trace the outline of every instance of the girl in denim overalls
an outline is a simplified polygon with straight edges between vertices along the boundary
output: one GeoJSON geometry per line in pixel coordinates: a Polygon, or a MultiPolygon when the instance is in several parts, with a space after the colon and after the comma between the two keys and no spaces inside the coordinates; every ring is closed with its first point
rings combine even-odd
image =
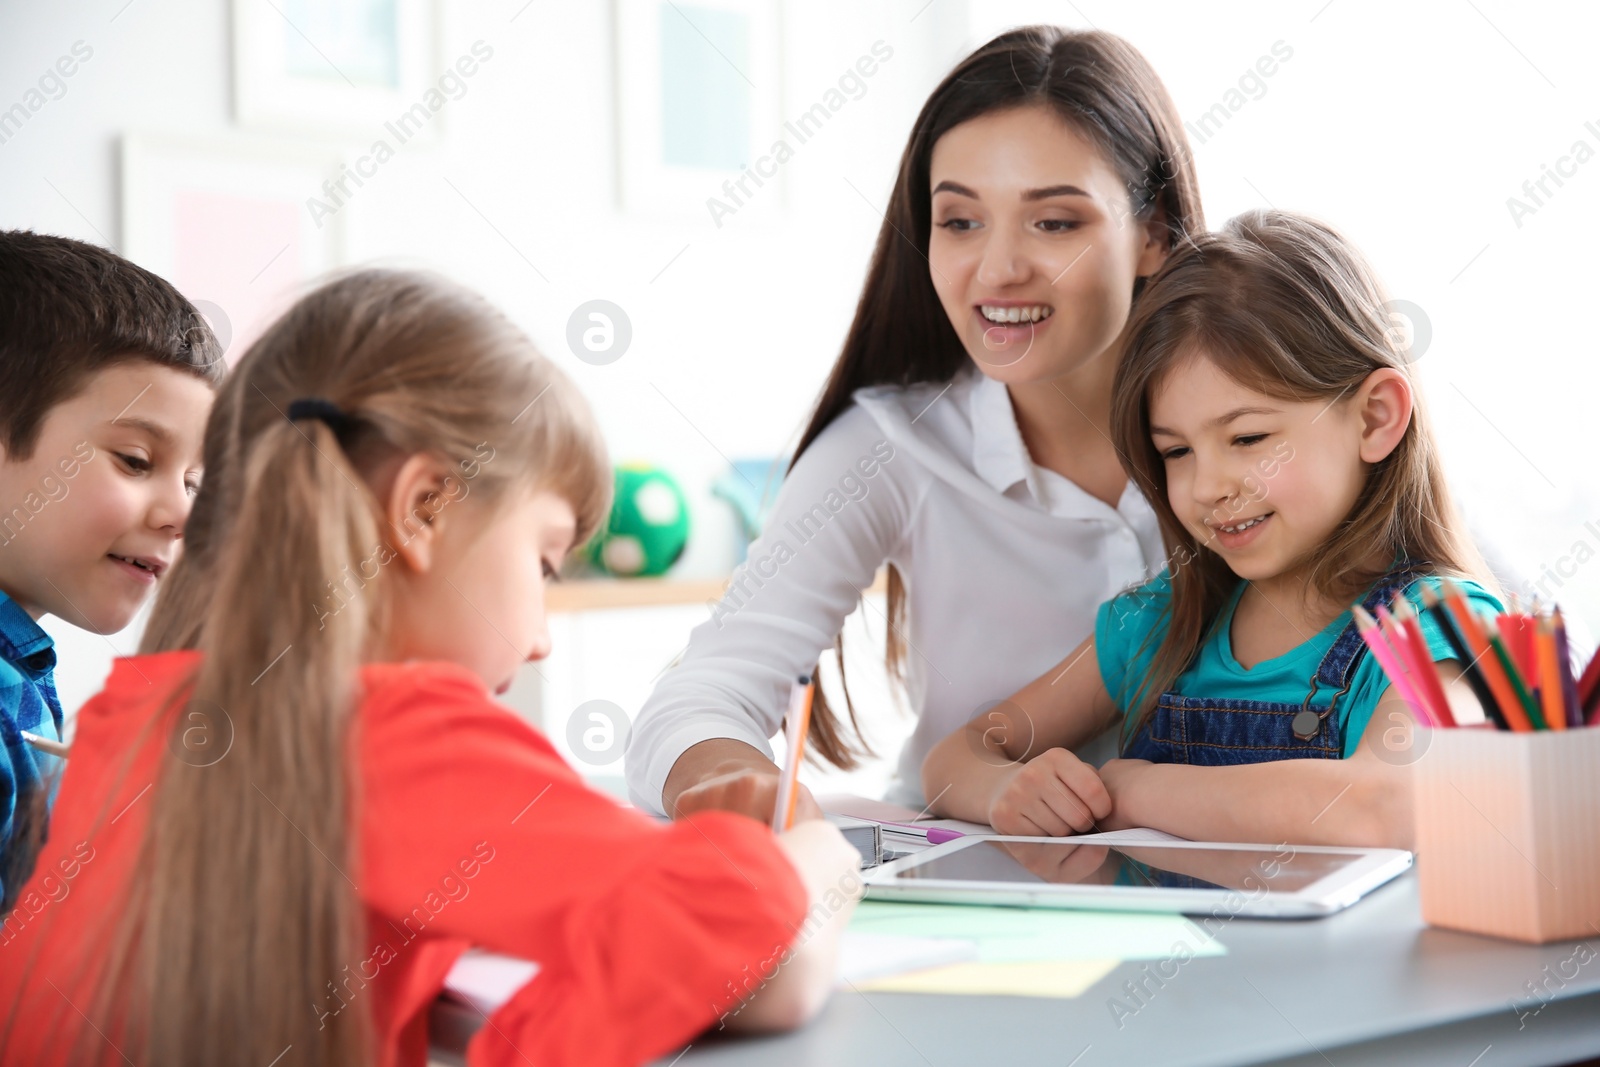
{"type": "MultiPolygon", "coordinates": [[[[1408,846],[1412,827],[1408,767],[1426,745],[1353,626],[1351,604],[1373,611],[1400,596],[1419,604],[1421,587],[1452,577],[1477,607],[1499,610],[1500,604],[1473,576],[1486,573],[1447,492],[1437,446],[1381,287],[1358,252],[1320,222],[1274,210],[1245,213],[1172,257],[1135,306],[1113,398],[1112,434],[1126,468],[1159,514],[1169,557],[1162,575],[1101,605],[1093,635],[1045,675],[941,742],[924,764],[924,787],[939,814],[988,821],[1005,834],[1056,835],[1143,825],[1194,839],[1408,846]],[[1067,751],[1120,719],[1124,755],[1096,770],[1067,751]]],[[[1421,624],[1459,722],[1481,721],[1482,713],[1444,637],[1424,613],[1421,624]]]]}

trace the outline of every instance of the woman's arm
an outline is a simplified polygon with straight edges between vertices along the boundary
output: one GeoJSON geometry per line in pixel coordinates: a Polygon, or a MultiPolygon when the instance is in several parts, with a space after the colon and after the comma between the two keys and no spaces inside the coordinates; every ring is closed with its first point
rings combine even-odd
{"type": "Polygon", "coordinates": [[[838,417],[796,462],[783,483],[767,523],[708,620],[695,628],[681,660],[663,675],[633,724],[624,762],[632,802],[645,810],[676,814],[719,807],[769,819],[778,778],[768,740],[777,733],[796,676],[812,672],[881,566],[898,547],[909,525],[915,497],[927,480],[912,458],[898,454],[869,412],[854,407],[838,417]]]}
{"type": "Polygon", "coordinates": [[[1112,722],[1117,711],[1099,672],[1093,635],[1088,637],[1061,662],[1008,699],[945,738],[932,749],[923,766],[923,789],[935,814],[990,824],[1005,834],[1056,836],[1095,829],[1096,821],[1110,813],[1110,801],[1094,769],[1067,750],[1096,736],[1112,722]]]}
{"type": "MultiPolygon", "coordinates": [[[[1207,767],[1115,759],[1100,771],[1113,800],[1113,813],[1104,828],[1151,827],[1194,840],[1411,848],[1413,833],[1412,763],[1425,751],[1425,735],[1416,733],[1408,706],[1390,689],[1386,689],[1354,755],[1346,759],[1292,759],[1236,766],[1207,767]]],[[[1459,664],[1451,661],[1437,664],[1454,715],[1462,724],[1482,721],[1482,709],[1463,677],[1459,664]]]]}

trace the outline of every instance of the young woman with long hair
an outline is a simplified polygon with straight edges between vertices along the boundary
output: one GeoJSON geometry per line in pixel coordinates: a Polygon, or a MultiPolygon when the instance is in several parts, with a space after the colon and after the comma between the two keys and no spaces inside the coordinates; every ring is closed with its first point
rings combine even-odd
{"type": "MultiPolygon", "coordinates": [[[[1204,227],[1191,157],[1175,107],[1147,61],[1124,39],[1037,25],[1002,34],[962,61],[935,89],[912,127],[850,332],[803,435],[766,529],[709,621],[697,628],[681,661],[663,677],[634,725],[625,761],[632,796],[641,805],[678,814],[709,808],[770,811],[778,775],[766,740],[776,732],[790,680],[814,668],[882,564],[888,564],[887,664],[905,685],[919,721],[901,756],[893,799],[920,805],[920,764],[934,742],[1053,662],[1052,648],[1088,634],[1099,602],[1158,571],[1162,557],[1157,517],[1124,472],[1109,432],[1111,386],[1121,355],[1121,334],[1141,285],[1171,251],[1204,227]]],[[[837,767],[853,767],[863,750],[847,690],[847,716],[823,702],[812,713],[814,752],[837,767]]]]}

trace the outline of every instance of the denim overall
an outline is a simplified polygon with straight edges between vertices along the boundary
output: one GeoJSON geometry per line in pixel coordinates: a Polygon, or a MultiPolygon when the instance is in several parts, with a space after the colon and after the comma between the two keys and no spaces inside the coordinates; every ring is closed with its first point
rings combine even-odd
{"type": "MultiPolygon", "coordinates": [[[[1125,750],[1124,757],[1158,762],[1213,766],[1236,765],[1296,758],[1343,758],[1344,748],[1344,723],[1332,712],[1353,683],[1355,667],[1366,648],[1353,618],[1327,651],[1309,682],[1310,688],[1302,704],[1211,697],[1188,697],[1171,690],[1163,694],[1149,720],[1125,750]],[[1319,690],[1331,690],[1333,695],[1325,704],[1316,702],[1319,690]]],[[[1425,562],[1405,561],[1381,578],[1362,603],[1370,614],[1431,569],[1425,562]]]]}

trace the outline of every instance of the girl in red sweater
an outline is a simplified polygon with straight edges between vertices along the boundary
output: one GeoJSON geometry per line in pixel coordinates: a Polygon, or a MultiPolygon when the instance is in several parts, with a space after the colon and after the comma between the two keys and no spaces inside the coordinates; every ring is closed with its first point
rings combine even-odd
{"type": "Polygon", "coordinates": [[[227,380],[205,434],[206,481],[186,533],[187,553],[166,581],[138,656],[118,659],[105,689],[82,708],[47,847],[0,931],[0,1063],[423,1065],[428,1008],[460,953],[473,944],[537,961],[538,974],[484,1024],[467,1051],[469,1064],[634,1064],[671,1052],[708,1027],[781,1028],[813,1015],[831,988],[838,935],[860,890],[855,853],[826,822],[806,822],[783,836],[742,815],[709,811],[663,826],[588,789],[542,736],[495,702],[523,663],[549,654],[543,589],[570,548],[595,530],[609,509],[609,466],[595,422],[575,388],[502,316],[475,296],[427,275],[365,270],[308,294],[255,343],[227,380]]]}

